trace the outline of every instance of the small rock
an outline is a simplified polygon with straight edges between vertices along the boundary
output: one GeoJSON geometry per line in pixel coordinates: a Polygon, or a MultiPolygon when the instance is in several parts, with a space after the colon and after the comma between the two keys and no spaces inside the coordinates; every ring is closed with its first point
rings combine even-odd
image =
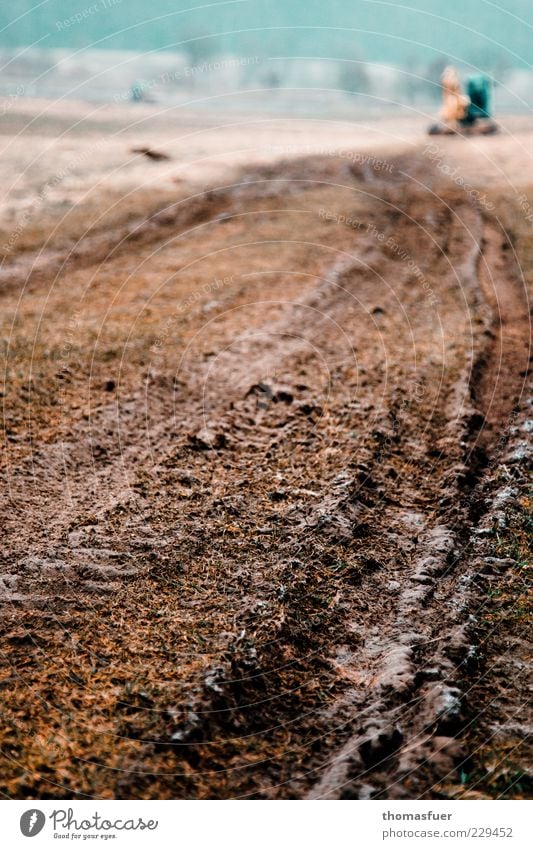
{"type": "Polygon", "coordinates": [[[205,451],[219,449],[227,447],[227,440],[225,434],[218,432],[218,433],[208,428],[203,428],[195,434],[189,434],[188,439],[193,449],[205,451]]]}

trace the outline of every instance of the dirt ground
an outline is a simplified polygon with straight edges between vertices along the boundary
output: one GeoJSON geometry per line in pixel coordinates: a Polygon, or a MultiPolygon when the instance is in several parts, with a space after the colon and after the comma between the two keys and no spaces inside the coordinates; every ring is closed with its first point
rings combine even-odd
{"type": "Polygon", "coordinates": [[[533,125],[510,118],[498,138],[428,140],[421,120],[385,119],[364,126],[328,120],[156,115],[147,107],[108,109],[23,102],[3,117],[0,226],[4,430],[0,596],[2,718],[0,790],[14,798],[478,798],[531,796],[531,668],[526,635],[529,592],[527,471],[530,337],[529,287],[533,276],[533,188],[527,182],[533,151],[533,125]],[[171,157],[157,162],[130,150],[146,144],[171,157]]]}

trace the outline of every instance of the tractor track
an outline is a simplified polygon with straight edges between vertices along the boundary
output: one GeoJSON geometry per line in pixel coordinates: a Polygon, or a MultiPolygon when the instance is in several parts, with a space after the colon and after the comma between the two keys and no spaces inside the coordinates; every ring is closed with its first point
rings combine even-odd
{"type": "MultiPolygon", "coordinates": [[[[68,362],[68,389],[60,398],[61,419],[53,426],[39,416],[39,380],[25,403],[30,429],[8,441],[2,587],[6,714],[12,726],[4,746],[8,768],[4,792],[33,796],[392,798],[427,795],[461,758],[470,662],[476,641],[471,615],[480,605],[477,581],[488,556],[475,531],[487,521],[496,492],[486,491],[486,468],[498,462],[511,413],[520,403],[529,356],[529,316],[521,278],[506,234],[460,191],[427,172],[427,164],[413,153],[395,159],[392,177],[316,158],[254,170],[235,183],[111,234],[99,234],[66,257],[22,258],[4,270],[7,302],[30,280],[29,298],[69,283],[80,312],[80,339],[92,314],[85,295],[95,279],[104,332],[109,303],[119,302],[125,314],[138,292],[150,291],[156,305],[161,274],[171,300],[160,303],[148,333],[144,306],[138,306],[119,337],[117,363],[99,360],[101,337],[90,336],[91,360],[68,362]],[[231,283],[200,288],[222,265],[231,283]],[[112,400],[99,390],[112,370],[112,400]],[[168,319],[172,297],[188,306],[168,319]],[[24,707],[37,686],[39,694],[31,711],[24,707]],[[200,276],[188,281],[188,267],[200,267],[200,276]],[[130,355],[130,339],[141,340],[130,355]]],[[[72,304],[57,319],[45,304],[33,341],[35,364],[39,365],[38,335],[66,322],[72,304]]]]}

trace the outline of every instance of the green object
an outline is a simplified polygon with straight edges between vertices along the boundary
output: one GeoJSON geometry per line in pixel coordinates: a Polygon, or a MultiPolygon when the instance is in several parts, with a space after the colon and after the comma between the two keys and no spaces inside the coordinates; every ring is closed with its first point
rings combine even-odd
{"type": "Polygon", "coordinates": [[[470,102],[465,119],[465,123],[471,124],[480,119],[491,118],[490,112],[491,108],[490,100],[491,94],[491,83],[488,77],[481,74],[470,77],[467,82],[466,89],[470,102]]]}
{"type": "Polygon", "coordinates": [[[132,102],[140,102],[144,100],[143,86],[141,82],[135,81],[131,88],[130,94],[130,98],[132,102]]]}

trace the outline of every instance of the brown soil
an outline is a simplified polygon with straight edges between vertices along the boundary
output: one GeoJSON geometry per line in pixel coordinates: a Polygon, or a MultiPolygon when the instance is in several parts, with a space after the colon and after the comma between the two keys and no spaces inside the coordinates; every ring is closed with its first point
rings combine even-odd
{"type": "Polygon", "coordinates": [[[512,417],[519,408],[529,361],[529,314],[523,281],[510,240],[498,222],[431,167],[419,150],[390,158],[388,171],[318,156],[248,169],[234,183],[189,197],[184,190],[152,216],[90,231],[78,243],[20,252],[2,267],[6,352],[4,412],[6,443],[1,587],[3,658],[2,791],[13,797],[230,798],[409,798],[438,795],[465,758],[464,729],[473,708],[468,693],[476,667],[474,619],[485,600],[480,576],[506,566],[487,543],[502,483],[493,473],[505,451],[511,468],[512,417]]]}

